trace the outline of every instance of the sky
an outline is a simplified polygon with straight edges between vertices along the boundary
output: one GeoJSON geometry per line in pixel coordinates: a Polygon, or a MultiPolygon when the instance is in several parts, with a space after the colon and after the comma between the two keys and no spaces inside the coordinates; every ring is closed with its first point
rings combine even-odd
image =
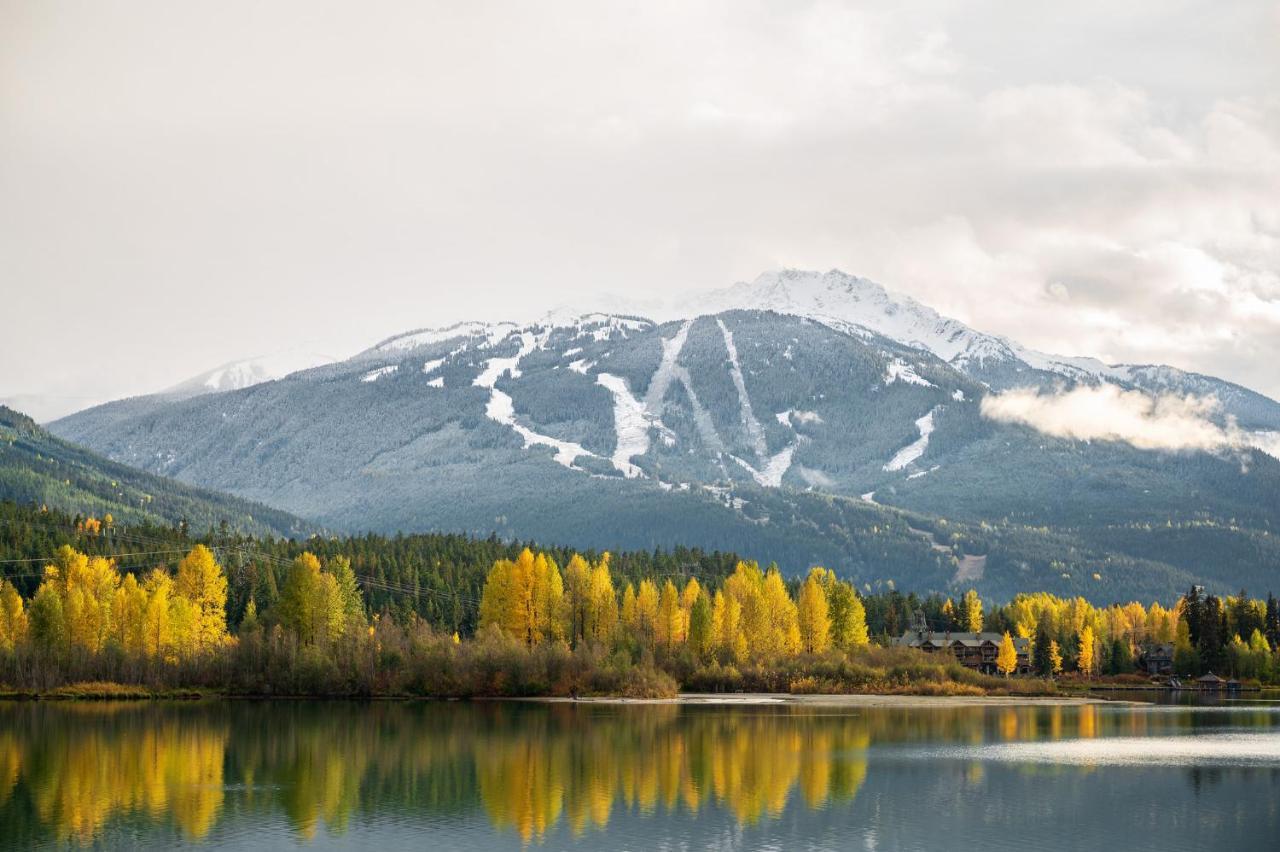
{"type": "Polygon", "coordinates": [[[396,332],[468,319],[533,318],[551,309],[668,300],[786,267],[841,270],[870,278],[970,324],[1044,351],[1124,362],[1164,363],[1224,377],[1280,398],[1280,28],[1280,3],[1137,0],[1130,2],[642,2],[245,2],[0,0],[0,395],[44,420],[100,401],[162,389],[227,361],[289,349],[342,358],[396,332]]]}

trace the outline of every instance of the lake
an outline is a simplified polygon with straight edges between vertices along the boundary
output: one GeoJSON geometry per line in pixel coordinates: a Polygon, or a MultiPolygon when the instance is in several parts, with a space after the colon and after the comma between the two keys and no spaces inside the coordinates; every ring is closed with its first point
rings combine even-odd
{"type": "Polygon", "coordinates": [[[869,850],[1264,849],[1280,844],[1280,704],[1243,700],[1216,706],[827,707],[552,704],[509,702],[0,702],[0,846],[7,848],[288,848],[461,849],[864,849],[869,850]]]}

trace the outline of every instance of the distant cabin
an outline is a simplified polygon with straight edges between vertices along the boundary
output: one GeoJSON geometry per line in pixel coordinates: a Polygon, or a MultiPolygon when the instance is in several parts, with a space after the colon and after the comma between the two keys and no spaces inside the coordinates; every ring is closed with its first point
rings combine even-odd
{"type": "Polygon", "coordinates": [[[1154,643],[1143,646],[1140,650],[1138,660],[1138,667],[1149,675],[1169,675],[1173,674],[1174,656],[1174,645],[1170,643],[1154,643]]]}
{"type": "Polygon", "coordinates": [[[1203,690],[1216,691],[1227,688],[1228,684],[1227,680],[1210,672],[1197,678],[1198,687],[1203,690]]]}
{"type": "MultiPolygon", "coordinates": [[[[994,632],[964,633],[941,632],[913,629],[892,641],[895,646],[916,648],[927,653],[950,652],[962,665],[986,674],[998,674],[996,662],[1004,634],[994,632]]],[[[1029,638],[1012,637],[1017,658],[1017,666],[1013,674],[1023,675],[1032,673],[1030,657],[1031,645],[1029,638]]]]}

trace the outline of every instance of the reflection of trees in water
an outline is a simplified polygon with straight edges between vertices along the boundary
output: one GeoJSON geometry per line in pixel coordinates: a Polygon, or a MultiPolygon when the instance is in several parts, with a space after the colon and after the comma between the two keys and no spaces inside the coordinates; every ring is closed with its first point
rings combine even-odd
{"type": "Polygon", "coordinates": [[[180,714],[157,717],[124,711],[119,705],[91,705],[78,707],[64,719],[75,727],[70,730],[58,724],[59,736],[43,735],[41,708],[14,708],[32,726],[14,725],[8,734],[0,734],[0,806],[12,798],[20,778],[24,782],[35,818],[59,840],[92,841],[110,817],[132,814],[142,815],[157,823],[168,821],[187,838],[201,839],[211,830],[223,801],[223,762],[229,734],[227,727],[192,721],[180,714]]]}
{"type": "Polygon", "coordinates": [[[475,755],[481,800],[495,828],[515,831],[525,841],[541,837],[563,817],[574,834],[606,826],[616,805],[644,814],[682,809],[695,813],[710,802],[728,809],[741,825],[780,815],[794,789],[811,808],[831,801],[852,799],[865,777],[869,732],[865,719],[847,716],[818,717],[730,710],[684,713],[674,706],[654,706],[595,716],[587,724],[549,714],[515,714],[519,721],[497,727],[476,741],[475,755]]]}
{"type": "MultiPolygon", "coordinates": [[[[432,818],[482,809],[494,827],[533,842],[562,824],[576,835],[606,827],[616,809],[644,815],[721,808],[742,826],[779,816],[790,801],[812,809],[855,799],[867,776],[867,749],[871,743],[1003,742],[1169,733],[1197,725],[1191,714],[1110,712],[1094,707],[943,708],[917,711],[886,710],[846,714],[806,707],[752,708],[481,703],[222,702],[174,705],[136,704],[0,705],[0,836],[92,842],[115,818],[138,817],[193,840],[206,837],[223,812],[240,821],[281,813],[302,839],[345,831],[355,817],[432,818]]],[[[983,783],[982,763],[961,770],[969,784],[983,783]]]]}

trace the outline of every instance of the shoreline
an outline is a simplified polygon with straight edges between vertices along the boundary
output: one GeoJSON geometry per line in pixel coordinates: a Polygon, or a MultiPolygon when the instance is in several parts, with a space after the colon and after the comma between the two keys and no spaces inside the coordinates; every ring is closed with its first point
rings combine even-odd
{"type": "Polygon", "coordinates": [[[668,704],[694,706],[793,706],[827,708],[927,708],[1038,706],[1077,706],[1110,704],[1144,706],[1149,702],[1118,700],[1088,696],[1022,696],[1012,695],[972,696],[936,696],[905,694],[834,694],[828,695],[771,693],[714,694],[710,693],[684,693],[675,697],[654,699],[593,696],[576,698],[551,696],[512,698],[504,700],[550,703],[620,705],[647,705],[668,704]]]}

